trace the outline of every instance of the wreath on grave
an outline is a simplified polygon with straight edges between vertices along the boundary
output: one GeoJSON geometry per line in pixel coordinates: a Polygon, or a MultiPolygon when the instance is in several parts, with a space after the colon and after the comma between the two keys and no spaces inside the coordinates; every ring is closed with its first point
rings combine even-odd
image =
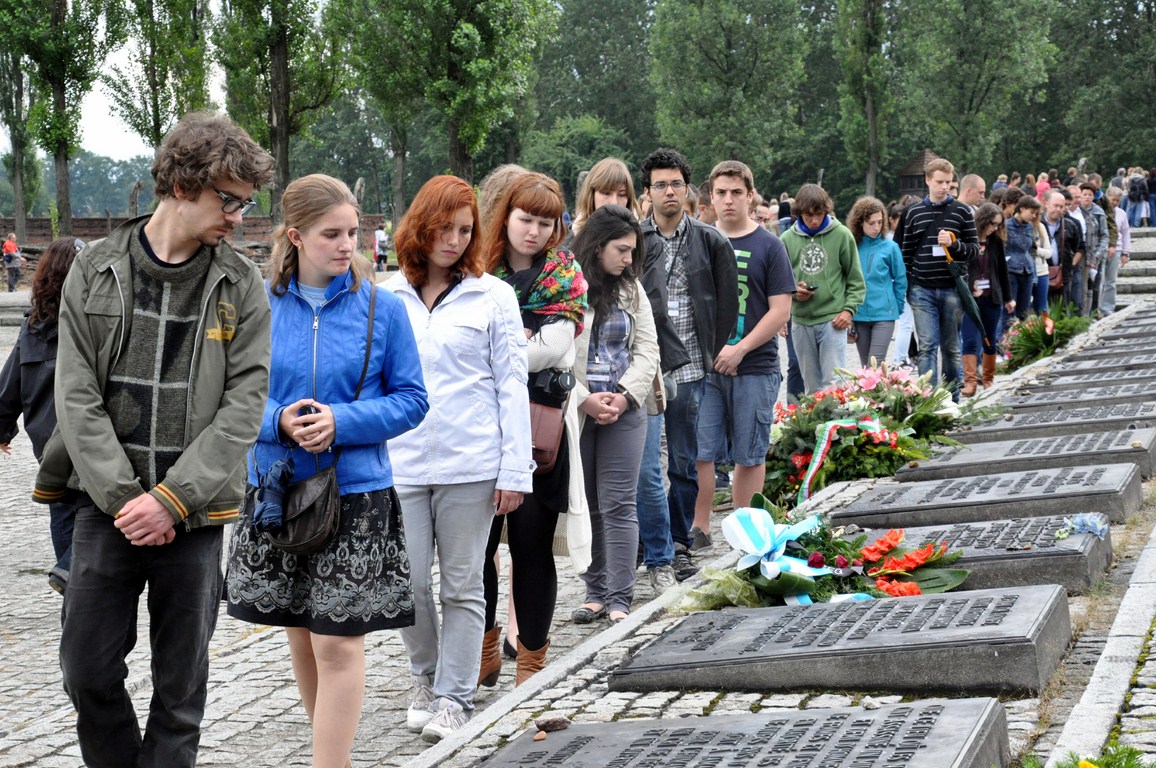
{"type": "Polygon", "coordinates": [[[820,514],[796,519],[757,495],[753,502],[763,506],[737,509],[723,521],[722,531],[729,544],[742,553],[734,568],[704,569],[704,583],[686,594],[678,608],[685,611],[713,610],[727,606],[758,607],[894,597],[946,592],[961,585],[969,573],[966,569],[949,567],[963,554],[960,550],[949,552],[945,542],[930,542],[918,547],[907,546],[902,529],[893,529],[868,544],[868,536],[848,534],[845,528],[831,528],[820,514]]]}
{"type": "Polygon", "coordinates": [[[815,492],[835,481],[890,476],[907,462],[928,458],[932,444],[958,445],[945,433],[990,414],[969,404],[963,410],[953,402],[947,386],[930,386],[930,373],[916,378],[903,369],[889,370],[886,366],[839,372],[843,383],[803,396],[798,404],[776,405],[763,495],[785,508],[801,504],[815,492]]]}

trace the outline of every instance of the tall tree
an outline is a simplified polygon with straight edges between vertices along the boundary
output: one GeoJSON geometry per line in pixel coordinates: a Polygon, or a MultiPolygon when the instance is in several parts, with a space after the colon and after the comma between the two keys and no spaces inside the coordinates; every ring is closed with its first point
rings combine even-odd
{"type": "Polygon", "coordinates": [[[1048,39],[1053,9],[1052,0],[906,0],[898,49],[902,74],[896,91],[904,96],[903,113],[927,136],[935,137],[933,149],[967,172],[990,170],[994,150],[1005,133],[1015,130],[1023,115],[1034,109],[1044,96],[1043,87],[1058,48],[1048,39]]]}
{"type": "Polygon", "coordinates": [[[606,157],[623,157],[627,142],[622,130],[606,125],[602,119],[593,115],[581,115],[576,117],[558,117],[550,131],[532,131],[527,135],[521,160],[526,166],[550,175],[560,183],[567,201],[575,202],[577,194],[577,177],[583,171],[589,170],[596,162],[606,157]]]}
{"type": "Polygon", "coordinates": [[[218,59],[225,72],[227,111],[262,145],[269,147],[276,163],[274,186],[272,190],[272,214],[275,220],[281,219],[281,194],[292,178],[289,154],[290,138],[309,126],[342,89],[345,71],[340,60],[337,38],[339,3],[329,3],[319,11],[315,0],[222,0],[220,16],[213,30],[218,59]]]}
{"type": "Polygon", "coordinates": [[[621,131],[627,143],[625,160],[633,166],[657,145],[658,133],[655,112],[657,93],[649,77],[651,62],[649,45],[655,0],[562,0],[558,34],[545,48],[538,68],[539,80],[535,90],[540,112],[539,129],[549,131],[559,117],[586,115],[596,116],[607,126],[621,131]]]}
{"type": "Polygon", "coordinates": [[[443,116],[448,142],[450,172],[467,179],[472,179],[472,157],[482,148],[491,130],[513,115],[514,105],[527,90],[534,53],[552,33],[556,24],[556,8],[551,0],[368,0],[377,18],[379,41],[398,65],[410,68],[400,79],[406,82],[421,82],[421,96],[443,116]]]}
{"type": "Polygon", "coordinates": [[[150,146],[156,146],[182,114],[208,106],[206,25],[208,16],[207,0],[131,0],[131,11],[128,16],[128,33],[134,44],[134,56],[128,66],[113,65],[101,79],[118,116],[150,146]]]}
{"type": "Polygon", "coordinates": [[[56,185],[56,199],[60,234],[71,234],[72,220],[68,167],[70,156],[78,146],[81,124],[81,102],[94,83],[109,52],[121,44],[124,38],[125,16],[122,0],[46,0],[7,0],[0,12],[0,27],[9,26],[20,34],[19,42],[31,63],[34,83],[43,94],[35,103],[30,113],[32,131],[38,143],[53,156],[56,185]]]}
{"type": "Polygon", "coordinates": [[[742,158],[758,175],[769,175],[778,146],[792,128],[795,90],[791,85],[802,79],[805,44],[798,3],[787,0],[658,0],[650,43],[653,59],[652,78],[658,94],[657,119],[661,140],[684,151],[697,177],[705,176],[718,160],[742,158]],[[775,83],[786,83],[788,87],[776,88],[775,83]]]}
{"type": "Polygon", "coordinates": [[[839,34],[835,38],[843,70],[843,77],[840,83],[840,109],[844,125],[844,142],[848,153],[857,167],[865,173],[865,194],[873,196],[877,195],[877,183],[884,157],[887,128],[892,109],[891,91],[893,67],[886,52],[889,47],[888,31],[891,27],[886,0],[838,0],[837,18],[839,34]]]}
{"type": "MultiPolygon", "coordinates": [[[[18,242],[25,242],[28,210],[28,195],[25,188],[26,180],[27,160],[33,152],[28,120],[34,92],[25,78],[24,69],[26,62],[18,40],[11,34],[13,30],[0,24],[0,61],[0,118],[9,136],[11,148],[10,161],[6,169],[13,191],[14,227],[18,242]]],[[[30,197],[35,197],[35,190],[30,197]]]]}

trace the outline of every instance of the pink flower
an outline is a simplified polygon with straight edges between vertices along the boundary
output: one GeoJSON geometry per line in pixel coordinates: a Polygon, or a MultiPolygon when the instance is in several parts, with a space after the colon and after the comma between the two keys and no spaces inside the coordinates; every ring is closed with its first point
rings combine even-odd
{"type": "Polygon", "coordinates": [[[859,372],[857,379],[857,383],[860,388],[865,391],[872,390],[883,381],[883,375],[879,370],[873,369],[865,369],[859,372]]]}
{"type": "Polygon", "coordinates": [[[825,557],[821,552],[815,551],[807,558],[807,565],[813,568],[821,568],[825,566],[825,557]]]}

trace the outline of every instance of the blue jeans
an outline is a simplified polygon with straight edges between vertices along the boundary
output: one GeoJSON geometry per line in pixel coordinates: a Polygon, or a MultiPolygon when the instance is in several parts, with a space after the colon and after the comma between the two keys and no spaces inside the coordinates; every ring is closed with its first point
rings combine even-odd
{"type": "Polygon", "coordinates": [[[1037,276],[1033,297],[1033,309],[1039,314],[1043,314],[1049,311],[1048,297],[1049,293],[1049,275],[1045,270],[1044,274],[1037,276]]]}
{"type": "Polygon", "coordinates": [[[788,363],[787,370],[787,391],[788,399],[792,399],[797,402],[800,396],[804,394],[806,390],[797,355],[790,330],[790,323],[788,323],[788,332],[786,338],[786,343],[788,363]]]}
{"type": "Polygon", "coordinates": [[[206,698],[209,663],[209,643],[216,624],[223,583],[221,571],[222,527],[186,529],[178,524],[173,542],[160,546],[133,546],[114,525],[114,519],[84,497],[77,503],[69,584],[64,596],[60,657],[64,688],[77,711],[77,729],[81,753],[87,766],[132,766],[140,768],[194,768],[206,698]],[[124,660],[135,645],[139,599],[147,584],[153,691],[143,739],[125,681],[129,670],[124,660]]]}
{"type": "Polygon", "coordinates": [[[961,323],[962,347],[962,354],[977,356],[981,354],[995,354],[1001,316],[1003,310],[1001,305],[993,304],[988,297],[977,299],[984,327],[983,334],[968,314],[964,313],[961,323]],[[985,334],[989,343],[985,346],[983,342],[985,334]]]}
{"type": "Polygon", "coordinates": [[[1079,264],[1072,267],[1070,271],[1070,276],[1065,276],[1065,282],[1062,289],[1065,301],[1073,306],[1076,314],[1079,314],[1084,300],[1086,278],[1085,261],[1081,260],[1079,264]]]}
{"type": "Polygon", "coordinates": [[[1012,298],[1016,301],[1015,316],[1020,319],[1026,319],[1032,311],[1032,298],[1036,283],[1035,273],[1017,273],[1009,272],[1008,276],[1012,291],[1012,298]]]}
{"type": "Polygon", "coordinates": [[[909,289],[909,300],[912,308],[919,345],[919,355],[918,368],[921,375],[930,372],[932,385],[940,383],[939,358],[942,347],[942,381],[952,392],[953,399],[958,400],[961,375],[960,329],[963,314],[961,299],[954,287],[936,288],[914,285],[909,289]]]}
{"type": "Polygon", "coordinates": [[[57,560],[55,567],[68,572],[71,566],[72,538],[76,512],[74,505],[70,503],[50,503],[49,507],[50,519],[50,535],[57,560]]]}
{"type": "Polygon", "coordinates": [[[1126,209],[1128,216],[1129,225],[1134,228],[1141,226],[1142,215],[1145,207],[1142,203],[1133,203],[1128,205],[1126,209]]]}
{"type": "Polygon", "coordinates": [[[664,417],[660,414],[647,417],[647,426],[636,497],[637,516],[644,563],[648,569],[671,564],[674,555],[668,499],[664,485],[661,467],[661,440],[664,427],[664,417]]]}
{"type": "Polygon", "coordinates": [[[831,321],[812,325],[807,325],[791,320],[793,338],[807,394],[812,393],[835,383],[836,368],[846,368],[847,330],[835,330],[831,321]]]}
{"type": "Polygon", "coordinates": [[[691,543],[690,530],[693,525],[694,509],[698,487],[696,463],[697,453],[697,424],[699,407],[705,387],[705,378],[696,381],[679,384],[676,397],[667,403],[665,418],[670,488],[668,500],[671,536],[675,544],[680,543],[688,547],[691,543]]]}

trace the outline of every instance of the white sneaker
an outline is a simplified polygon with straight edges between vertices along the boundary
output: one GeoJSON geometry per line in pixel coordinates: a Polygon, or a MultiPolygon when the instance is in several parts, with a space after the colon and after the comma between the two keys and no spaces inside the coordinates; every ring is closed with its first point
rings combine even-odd
{"type": "Polygon", "coordinates": [[[440,698],[433,704],[434,713],[432,718],[421,731],[421,737],[425,742],[435,743],[449,736],[466,725],[469,721],[469,717],[460,705],[449,699],[440,698]]]}
{"type": "Polygon", "coordinates": [[[647,568],[647,574],[651,588],[657,595],[661,595],[668,589],[677,585],[677,579],[671,565],[663,565],[650,568],[647,568]]]}
{"type": "Polygon", "coordinates": [[[408,730],[419,733],[434,717],[433,705],[435,700],[429,676],[413,676],[413,686],[411,696],[411,702],[407,711],[407,726],[408,730]]]}

